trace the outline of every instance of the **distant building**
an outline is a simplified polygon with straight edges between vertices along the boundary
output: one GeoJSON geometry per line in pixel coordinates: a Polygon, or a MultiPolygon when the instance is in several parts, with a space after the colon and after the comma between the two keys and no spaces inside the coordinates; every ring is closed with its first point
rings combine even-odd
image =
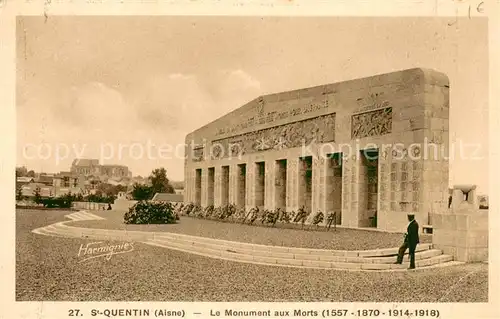
{"type": "Polygon", "coordinates": [[[16,178],[16,190],[25,186],[29,184],[34,182],[34,178],[28,177],[20,177],[16,178]]]}
{"type": "Polygon", "coordinates": [[[72,187],[74,188],[83,186],[83,178],[81,178],[77,175],[74,174],[70,172],[60,172],[60,173],[53,177],[53,186],[58,187],[66,187],[64,188],[72,187]]]}
{"type": "Polygon", "coordinates": [[[119,178],[128,177],[129,173],[128,167],[127,166],[119,165],[101,165],[100,168],[100,175],[104,175],[115,178],[119,178]]]}
{"type": "Polygon", "coordinates": [[[54,175],[52,174],[48,174],[42,173],[38,175],[38,177],[34,180],[38,183],[43,184],[47,186],[53,186],[54,182],[54,175]]]}
{"type": "Polygon", "coordinates": [[[40,191],[40,195],[43,197],[49,197],[53,196],[53,187],[48,186],[44,184],[35,182],[33,183],[27,184],[22,186],[22,196],[30,198],[35,196],[36,191],[37,187],[40,191]]]}
{"type": "Polygon", "coordinates": [[[75,159],[72,163],[70,171],[75,174],[87,176],[90,175],[99,175],[99,160],[97,159],[75,159]]]}
{"type": "Polygon", "coordinates": [[[32,183],[34,182],[34,178],[30,177],[18,177],[16,180],[16,184],[21,185],[32,183]]]}
{"type": "Polygon", "coordinates": [[[75,159],[71,166],[71,173],[79,175],[88,176],[105,176],[114,178],[118,178],[129,177],[131,174],[127,166],[119,165],[100,165],[98,159],[75,159]]]}
{"type": "Polygon", "coordinates": [[[109,178],[107,181],[108,184],[115,186],[127,186],[129,185],[131,180],[127,177],[128,178],[109,178]]]}
{"type": "Polygon", "coordinates": [[[64,195],[69,193],[76,194],[84,194],[84,190],[79,187],[72,187],[50,186],[40,183],[32,183],[21,186],[22,194],[25,197],[31,198],[35,196],[36,190],[38,188],[40,189],[40,193],[41,197],[56,197],[64,195]]]}

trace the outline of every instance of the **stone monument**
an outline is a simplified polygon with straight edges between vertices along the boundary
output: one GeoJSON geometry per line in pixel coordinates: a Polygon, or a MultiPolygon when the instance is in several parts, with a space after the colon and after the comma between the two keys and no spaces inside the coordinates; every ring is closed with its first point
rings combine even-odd
{"type": "Polygon", "coordinates": [[[341,225],[348,227],[371,227],[391,231],[404,231],[407,224],[407,213],[414,213],[420,224],[429,225],[429,213],[446,210],[448,201],[449,82],[447,76],[436,71],[418,68],[383,74],[365,78],[262,96],[186,136],[185,183],[185,201],[203,206],[233,204],[248,210],[256,206],[270,210],[279,209],[297,212],[301,206],[309,213],[309,222],[317,212],[336,212],[341,225]]]}

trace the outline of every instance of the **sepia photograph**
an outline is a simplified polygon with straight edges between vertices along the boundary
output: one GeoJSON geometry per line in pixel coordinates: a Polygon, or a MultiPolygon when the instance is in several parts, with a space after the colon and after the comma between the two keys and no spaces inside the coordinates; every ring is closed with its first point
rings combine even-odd
{"type": "MultiPolygon", "coordinates": [[[[15,237],[15,301],[133,302],[275,302],[488,303],[490,282],[488,246],[489,216],[489,58],[488,19],[484,17],[187,16],[81,16],[50,15],[16,17],[16,105],[15,237]]],[[[273,316],[265,313],[253,314],[235,311],[224,316],[273,316]]],[[[164,315],[179,316],[178,310],[166,309],[164,315]]],[[[410,315],[394,309],[393,317],[410,315]]],[[[304,312],[289,316],[315,316],[304,312]]],[[[106,317],[118,317],[112,313],[98,313],[106,317]]]]}

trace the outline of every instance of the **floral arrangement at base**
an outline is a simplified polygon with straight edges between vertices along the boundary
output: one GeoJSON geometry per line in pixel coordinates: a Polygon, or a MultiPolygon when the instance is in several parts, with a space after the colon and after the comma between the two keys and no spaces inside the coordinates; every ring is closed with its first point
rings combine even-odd
{"type": "Polygon", "coordinates": [[[332,212],[328,213],[326,226],[327,230],[328,231],[331,227],[332,223],[334,225],[334,229],[336,230],[336,226],[337,212],[332,212]]]}
{"type": "MultiPolygon", "coordinates": [[[[198,218],[229,222],[234,222],[251,225],[254,225],[258,219],[261,225],[265,225],[275,227],[278,223],[283,224],[300,224],[303,229],[311,213],[307,212],[304,206],[300,207],[298,211],[287,211],[281,208],[277,208],[273,210],[265,209],[255,206],[248,211],[243,207],[239,207],[234,204],[228,204],[221,206],[210,205],[205,207],[192,203],[179,203],[171,206],[177,216],[189,216],[198,218]]],[[[310,230],[313,225],[318,229],[320,225],[324,225],[327,232],[332,226],[336,229],[337,212],[329,212],[325,215],[322,211],[318,211],[313,217],[309,227],[305,227],[310,230]]]]}
{"type": "Polygon", "coordinates": [[[309,214],[305,211],[305,207],[303,205],[298,211],[293,221],[295,223],[301,223],[303,229],[306,220],[309,214]]]}
{"type": "Polygon", "coordinates": [[[320,223],[322,223],[324,219],[324,214],[320,211],[318,211],[315,215],[313,219],[312,224],[318,227],[320,223]]]}

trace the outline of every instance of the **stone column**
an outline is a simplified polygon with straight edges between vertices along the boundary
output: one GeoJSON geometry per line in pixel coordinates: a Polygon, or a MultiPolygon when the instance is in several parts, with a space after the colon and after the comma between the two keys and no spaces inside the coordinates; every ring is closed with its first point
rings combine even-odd
{"type": "Polygon", "coordinates": [[[214,184],[214,202],[213,206],[218,207],[222,205],[222,171],[221,173],[222,167],[218,165],[215,169],[214,184]]]}
{"type": "Polygon", "coordinates": [[[194,199],[192,195],[192,191],[191,191],[194,186],[193,180],[192,177],[193,177],[192,173],[189,168],[188,169],[185,165],[184,170],[185,168],[184,177],[184,190],[183,201],[186,202],[194,202],[194,199]]]}
{"type": "Polygon", "coordinates": [[[298,159],[294,158],[288,158],[287,161],[287,204],[286,204],[288,212],[295,211],[295,213],[298,209],[298,183],[299,167],[299,163],[298,159]]]}
{"type": "Polygon", "coordinates": [[[237,200],[238,192],[239,188],[238,187],[237,181],[238,165],[236,164],[231,164],[229,168],[229,183],[228,188],[229,186],[229,197],[228,201],[232,204],[236,204],[237,200]]]}
{"type": "Polygon", "coordinates": [[[314,169],[313,168],[314,161],[311,157],[307,157],[303,159],[299,159],[298,168],[298,201],[297,205],[300,209],[303,205],[306,212],[312,213],[312,199],[313,193],[312,189],[314,184],[313,182],[312,175],[310,175],[314,169]]]}
{"type": "Polygon", "coordinates": [[[191,190],[191,194],[192,199],[195,204],[201,205],[201,201],[203,190],[202,192],[203,187],[202,180],[202,174],[200,174],[202,170],[200,169],[199,171],[195,170],[194,174],[194,178],[193,187],[191,190]],[[199,177],[199,182],[198,180],[199,177]]]}
{"type": "Polygon", "coordinates": [[[255,177],[256,165],[254,162],[250,162],[247,164],[246,183],[246,209],[247,211],[255,207],[255,177]]]}
{"type": "Polygon", "coordinates": [[[227,166],[221,166],[220,169],[220,200],[220,205],[218,206],[224,206],[228,204],[229,204],[229,193],[230,175],[229,166],[225,165],[227,166]]]}
{"type": "Polygon", "coordinates": [[[265,195],[264,205],[265,209],[271,210],[275,210],[275,179],[276,161],[266,161],[265,164],[265,195]]]}
{"type": "Polygon", "coordinates": [[[286,167],[282,161],[275,161],[275,168],[274,199],[275,203],[274,208],[286,209],[286,195],[287,191],[286,186],[286,167]]]}
{"type": "Polygon", "coordinates": [[[201,206],[204,207],[208,206],[208,168],[204,168],[202,169],[201,186],[201,206]]]}
{"type": "Polygon", "coordinates": [[[206,206],[215,205],[216,191],[215,193],[216,175],[214,175],[218,172],[213,168],[208,168],[207,171],[207,185],[206,190],[207,188],[206,206]]]}
{"type": "Polygon", "coordinates": [[[348,157],[345,161],[345,176],[343,188],[344,194],[343,198],[344,206],[342,218],[342,225],[350,227],[358,227],[358,223],[359,219],[358,215],[359,213],[359,189],[360,185],[359,178],[359,174],[360,156],[357,154],[353,154],[348,157]],[[348,197],[346,196],[348,193],[348,197]]]}
{"type": "Polygon", "coordinates": [[[325,182],[326,178],[325,165],[325,158],[322,156],[313,157],[312,188],[312,194],[311,213],[309,217],[307,222],[311,222],[316,214],[320,211],[325,215],[325,182]]]}
{"type": "Polygon", "coordinates": [[[387,229],[387,225],[389,217],[390,206],[390,178],[391,174],[390,167],[390,159],[389,155],[388,150],[381,150],[379,158],[379,167],[378,174],[379,172],[378,191],[378,197],[377,220],[377,228],[382,229],[387,229]]]}
{"type": "Polygon", "coordinates": [[[351,215],[351,198],[352,200],[351,191],[351,180],[352,182],[351,173],[351,163],[348,156],[343,156],[342,179],[342,216],[341,225],[346,226],[350,225],[351,215]]]}
{"type": "Polygon", "coordinates": [[[370,221],[368,217],[368,169],[364,162],[363,154],[357,154],[356,164],[358,169],[357,176],[358,180],[357,184],[358,192],[358,206],[357,221],[358,227],[370,227],[370,221]]]}
{"type": "Polygon", "coordinates": [[[234,176],[234,202],[237,206],[241,206],[245,207],[246,203],[246,195],[248,187],[247,188],[246,182],[246,178],[247,172],[246,165],[244,171],[242,170],[241,166],[237,165],[234,166],[235,171],[234,176]]]}

